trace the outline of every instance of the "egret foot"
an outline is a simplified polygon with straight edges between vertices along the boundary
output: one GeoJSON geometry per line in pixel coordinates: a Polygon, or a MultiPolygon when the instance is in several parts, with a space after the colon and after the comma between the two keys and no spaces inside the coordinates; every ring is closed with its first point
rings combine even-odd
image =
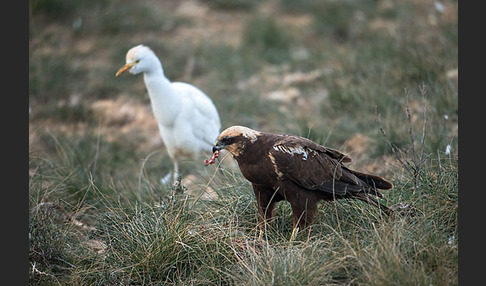
{"type": "Polygon", "coordinates": [[[168,172],[170,173],[167,173],[164,177],[160,179],[160,181],[162,185],[166,185],[173,182],[172,180],[173,180],[172,172],[168,172]]]}

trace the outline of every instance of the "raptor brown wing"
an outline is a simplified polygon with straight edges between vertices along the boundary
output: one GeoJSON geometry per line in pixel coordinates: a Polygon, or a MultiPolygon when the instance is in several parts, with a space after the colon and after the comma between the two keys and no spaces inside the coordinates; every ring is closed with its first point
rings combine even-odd
{"type": "Polygon", "coordinates": [[[286,136],[273,145],[270,152],[274,159],[277,170],[286,178],[307,189],[314,190],[318,190],[337,195],[345,195],[350,192],[353,193],[365,191],[368,186],[350,170],[342,165],[343,163],[351,161],[351,158],[337,150],[325,147],[307,139],[295,136],[286,136]]]}
{"type": "Polygon", "coordinates": [[[321,152],[342,163],[348,163],[352,162],[352,158],[341,152],[341,151],[318,144],[306,138],[293,135],[285,134],[281,134],[275,142],[275,145],[294,146],[292,147],[298,146],[302,146],[316,151],[321,152]]]}

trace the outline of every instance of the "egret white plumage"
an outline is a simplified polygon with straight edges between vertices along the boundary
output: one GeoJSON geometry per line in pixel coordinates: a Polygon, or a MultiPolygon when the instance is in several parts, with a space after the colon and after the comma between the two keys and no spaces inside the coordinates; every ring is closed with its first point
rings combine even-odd
{"type": "MultiPolygon", "coordinates": [[[[211,153],[213,145],[219,134],[221,126],[219,115],[213,102],[205,93],[193,85],[182,82],[172,82],[165,76],[161,62],[156,55],[148,46],[138,45],[129,50],[126,55],[126,64],[117,71],[116,76],[128,71],[133,74],[143,73],[145,85],[150,99],[153,112],[158,124],[160,135],[174,166],[173,177],[174,182],[179,177],[179,162],[181,158],[188,158],[193,159],[205,153],[211,153]]],[[[162,179],[162,184],[170,181],[171,171],[162,179]]]]}

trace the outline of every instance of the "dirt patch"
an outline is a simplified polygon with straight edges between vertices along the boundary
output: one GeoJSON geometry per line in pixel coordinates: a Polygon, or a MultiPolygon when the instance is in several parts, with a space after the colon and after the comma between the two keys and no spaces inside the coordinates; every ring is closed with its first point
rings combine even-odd
{"type": "Polygon", "coordinates": [[[120,139],[120,137],[132,134],[137,134],[140,138],[138,143],[140,148],[149,150],[161,146],[162,142],[159,133],[158,127],[150,106],[134,101],[121,98],[116,99],[106,99],[95,101],[91,106],[95,116],[101,123],[103,127],[103,131],[105,138],[109,143],[120,139]]]}
{"type": "Polygon", "coordinates": [[[199,43],[210,39],[212,43],[228,45],[232,47],[238,47],[241,42],[241,35],[244,27],[243,22],[243,17],[245,17],[246,13],[235,11],[225,11],[211,10],[207,4],[197,1],[182,1],[174,11],[175,15],[192,23],[179,27],[173,36],[172,41],[182,43],[190,43],[197,46],[199,43]]]}
{"type": "Polygon", "coordinates": [[[353,157],[360,158],[369,150],[369,146],[375,141],[368,137],[367,137],[360,133],[357,133],[351,138],[345,142],[343,149],[344,152],[353,158],[353,157]]]}

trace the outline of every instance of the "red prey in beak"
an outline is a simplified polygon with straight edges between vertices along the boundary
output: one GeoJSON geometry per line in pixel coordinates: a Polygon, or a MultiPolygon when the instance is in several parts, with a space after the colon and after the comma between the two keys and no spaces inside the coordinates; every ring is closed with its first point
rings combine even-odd
{"type": "Polygon", "coordinates": [[[205,159],[203,162],[204,166],[207,166],[215,163],[216,158],[220,157],[219,156],[219,152],[221,151],[217,150],[214,150],[214,152],[211,158],[209,159],[205,159]]]}

